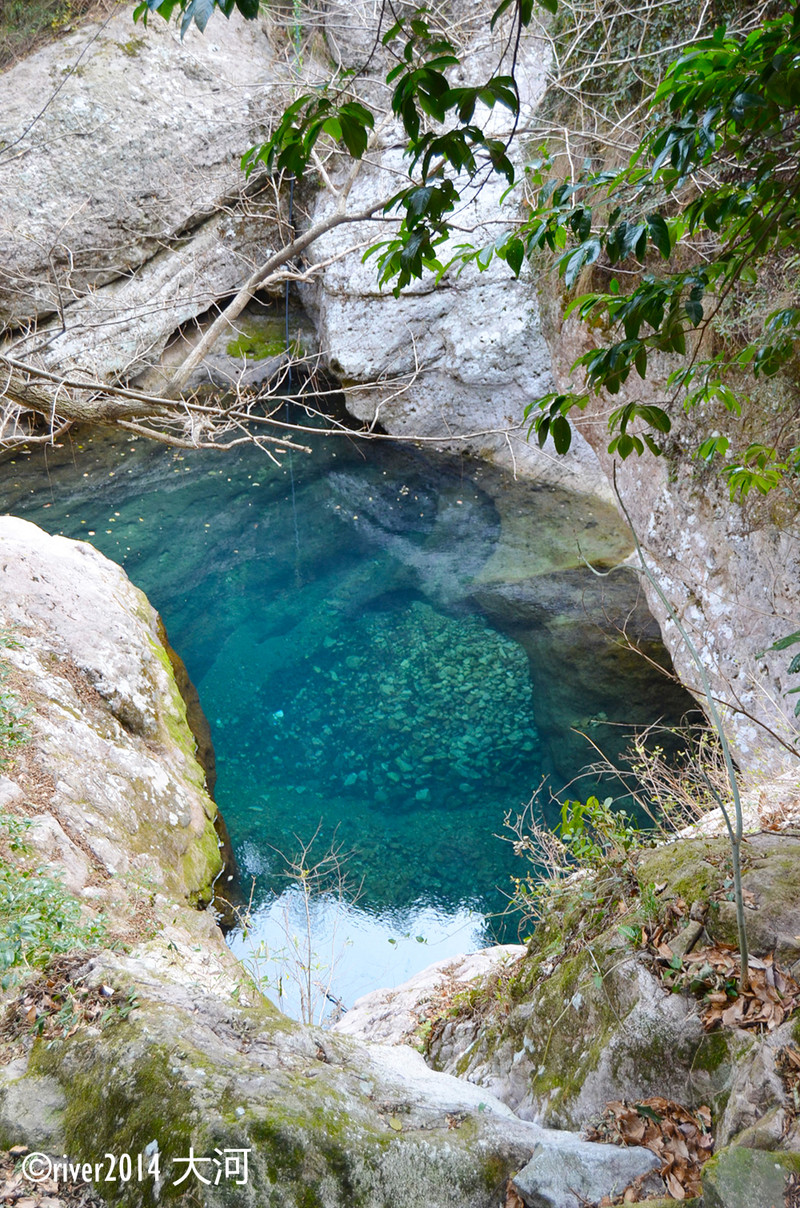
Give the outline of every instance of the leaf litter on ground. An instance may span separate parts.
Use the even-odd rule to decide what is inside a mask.
[[[653,954],[662,980],[671,990],[688,992],[703,999],[702,1022],[708,1031],[720,1026],[773,1031],[800,1006],[800,986],[790,974],[780,968],[771,953],[764,957],[750,956],[748,963],[750,986],[744,993],[740,993],[741,962],[738,950],[732,945],[717,943],[681,952],[682,931],[674,935],[675,925],[686,921],[685,904],[680,900],[670,904],[668,919],[653,928],[641,927],[641,944]],[[702,923],[696,924],[698,939],[702,933]]]
[[[706,1105],[692,1112],[674,1101],[655,1096],[638,1102],[612,1101],[607,1104],[601,1120],[585,1132],[588,1140],[628,1146],[640,1146],[650,1149],[661,1161],[660,1173],[671,1196],[679,1202],[699,1194],[702,1167],[713,1151],[710,1110]],[[620,1197],[604,1197],[600,1202],[601,1208],[612,1205],[638,1202],[642,1197],[640,1179],[629,1186]]]
[[[731,945],[717,944],[695,949],[676,961],[668,945],[660,944],[657,951],[662,963],[668,964],[661,975],[673,989],[685,989],[704,999],[701,1017],[705,1029],[709,1031],[719,1026],[773,1031],[800,1006],[800,987],[793,977],[776,964],[771,953],[764,958],[750,957],[748,962],[749,986],[746,991],[740,991],[741,963],[738,951]]]

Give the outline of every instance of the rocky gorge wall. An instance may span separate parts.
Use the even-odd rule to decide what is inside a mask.
[[[284,237],[286,216],[267,181],[256,175],[246,184],[237,163],[242,150],[263,136],[294,85],[286,34],[266,21],[214,20],[203,37],[193,27],[181,42],[175,29],[153,19],[145,30],[124,11],[79,27],[0,76],[5,167],[0,180],[0,322],[16,337],[15,356],[43,343],[42,364],[59,374],[82,369],[114,381],[150,371],[168,346],[173,363],[197,336],[194,324],[219,299],[229,295]],[[604,451],[605,402],[579,423],[583,435],[565,459],[525,441],[523,406],[555,381],[563,388],[579,345],[575,330],[554,320],[551,289],[530,270],[517,283],[496,263],[485,273],[447,274],[438,290],[418,283],[396,300],[377,289],[372,262],[362,263],[364,243],[380,237],[384,225],[375,219],[361,228],[341,227],[311,246],[302,298],[315,321],[323,361],[340,377],[350,411],[395,433],[490,458],[523,476],[610,499],[610,463]],[[793,629],[800,604],[796,509],[742,508],[726,499],[722,486],[699,474],[677,441],[669,460],[631,459],[619,468],[618,489],[665,591],[694,634],[719,697],[744,712],[729,711],[728,724],[743,766],[770,771],[790,765],[794,756],[756,724],[761,721],[796,748],[797,726],[786,697],[788,659],[757,654]],[[332,5],[302,57],[303,80],[312,81],[330,69],[325,56],[350,66],[370,39],[371,5]],[[352,206],[371,204],[391,187],[400,163],[397,132],[390,122],[381,129],[350,194]],[[522,43],[519,71],[525,114],[533,113],[544,88],[548,54],[533,35]],[[500,187],[490,182],[466,202],[460,220],[475,241],[495,236]],[[697,689],[697,672],[648,582],[642,584],[684,683]],[[304,191],[295,217],[302,228],[325,217],[336,202],[328,187]],[[467,78],[487,54],[486,31],[476,18],[463,69]],[[374,91],[381,67],[377,61],[363,88]],[[326,172],[334,189],[342,171],[333,161]],[[54,93],[37,119],[39,98]]]
[[[48,535],[27,521],[7,516],[0,519],[0,610],[3,735],[14,717],[25,738],[13,747],[3,738],[0,786],[0,923],[5,939],[37,918],[21,904],[20,885],[44,883],[62,911],[44,946],[5,966],[0,1001],[0,1157],[11,1148],[94,1165],[110,1153],[159,1157],[159,1177],[122,1188],[95,1176],[93,1190],[111,1204],[187,1203],[177,1186],[190,1151],[208,1164],[216,1154],[248,1152],[248,1175],[192,1188],[192,1203],[260,1208],[500,1208],[574,1208],[634,1186],[638,1194],[663,1191],[659,1157],[649,1149],[585,1141],[575,1133],[614,1096],[674,1095],[691,1110],[711,1103],[718,1154],[702,1175],[705,1208],[747,1208],[800,1172],[796,1111],[781,1078],[781,1055],[798,1040],[796,1019],[788,1018],[763,1036],[735,1029],[709,1036],[691,997],[670,992],[620,932],[617,906],[610,925],[567,954],[558,910],[529,945],[487,950],[425,971],[409,986],[368,996],[332,1032],[296,1024],[275,1010],[227,948],[213,912],[202,907],[223,870],[213,804],[158,616],[122,570],[87,544]],[[657,882],[662,906],[679,911],[674,946],[729,940],[734,919],[723,889],[725,842],[696,834],[676,846],[641,852],[635,870],[641,888]],[[749,840],[746,881],[752,953],[769,953],[785,969],[797,967],[800,890],[795,836],[759,835]],[[750,827],[796,826],[800,800],[788,777],[755,802]],[[570,907],[573,927],[596,915],[583,881]],[[16,1199],[31,1188],[16,1173],[0,1190]],[[17,912],[9,931],[8,888],[17,893]],[[417,1048],[426,1034],[429,1062],[429,1069]],[[625,888],[627,918],[637,917]]]

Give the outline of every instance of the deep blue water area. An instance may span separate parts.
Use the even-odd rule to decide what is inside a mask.
[[[676,719],[687,701],[619,641],[618,616],[655,650],[655,636],[631,574],[598,581],[584,563],[615,564],[627,552],[627,539],[611,509],[572,498],[559,490],[514,482],[496,470],[391,444],[358,445],[348,438],[318,439],[312,456],[298,455],[278,469],[258,449],[183,454],[134,439],[88,436],[58,449],[7,458],[2,464],[3,510],[29,518],[49,531],[87,540],[122,565],[157,607],[198,691],[212,730],[218,767],[217,795],[245,878],[256,874],[255,904],[267,908],[284,885],[282,858],[317,831],[320,851],[334,839],[347,852],[349,881],[360,884],[359,910],[386,923],[378,938],[407,938],[424,916],[430,936],[446,934],[448,919],[486,936],[485,916],[502,909],[510,875],[522,871],[502,834],[505,815],[526,803],[546,772],[563,783],[593,754],[574,726],[620,749],[624,724]],[[377,962],[383,983],[408,972],[410,965]],[[418,967],[450,952],[440,947],[415,960]],[[469,946],[460,935],[453,952]]]

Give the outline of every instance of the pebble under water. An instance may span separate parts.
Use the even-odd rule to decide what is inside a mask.
[[[276,469],[257,449],[179,454],[136,439],[88,437],[58,449],[3,461],[4,508],[51,531],[87,540],[122,565],[157,607],[198,691],[211,726],[217,757],[217,797],[233,841],[246,894],[253,876],[253,926],[246,942],[235,932],[232,943],[243,955],[264,940],[272,955],[258,966],[273,989],[280,979],[287,1009],[298,1011],[284,952],[303,916],[302,902],[287,884],[287,861],[313,836],[317,855],[334,843],[345,853],[348,885],[359,887],[357,905],[324,899],[314,906],[319,941],[341,957],[330,991],[348,1005],[358,993],[397,981],[436,959],[513,932],[490,918],[502,911],[510,876],[523,872],[502,834],[505,816],[526,802],[546,771],[573,776],[591,751],[573,755],[575,724],[601,726],[612,720],[646,723],[677,708],[655,671],[620,656],[600,675],[612,645],[586,607],[586,591],[597,587],[575,551],[595,562],[617,562],[628,545],[611,508],[577,501],[558,490],[514,483],[496,470],[395,446],[319,439],[313,454]],[[625,581],[624,609],[635,603],[635,586]]]

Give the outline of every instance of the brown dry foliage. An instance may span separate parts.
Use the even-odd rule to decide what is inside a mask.
[[[650,1149],[661,1161],[660,1172],[670,1195],[680,1201],[699,1194],[702,1166],[713,1153],[713,1139],[710,1131],[711,1113],[706,1105],[692,1113],[676,1102],[658,1097],[652,1097],[631,1105],[624,1101],[608,1102],[602,1121],[586,1133],[589,1140],[624,1145],[640,1146]],[[602,1205],[631,1203],[640,1198],[638,1188],[633,1183],[620,1198],[601,1200]]]
[[[84,979],[91,954],[85,953],[56,957],[44,972],[33,977],[11,1000],[0,1023],[0,1039],[6,1042],[18,1041],[28,1035],[42,1036],[47,1039],[65,1039],[87,1026],[102,1027],[111,1015],[118,1012],[129,1013],[132,1004],[125,991],[106,985],[87,985]]]

